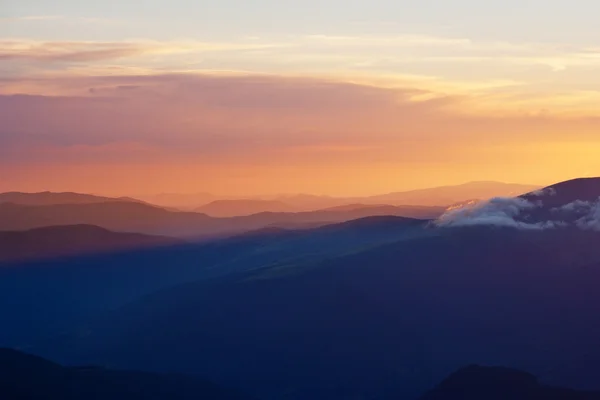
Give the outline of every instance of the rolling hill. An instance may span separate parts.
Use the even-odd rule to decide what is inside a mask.
[[[433,233],[426,226],[427,222],[399,217],[371,217],[367,219],[307,230],[288,230],[277,228],[269,228],[215,241],[154,247],[120,252],[89,255],[4,264],[4,268],[0,268],[0,325],[6,328],[0,331],[0,345],[26,347],[45,337],[68,331],[99,312],[121,306],[143,295],[185,282],[220,279],[231,275],[274,268],[282,272],[295,265],[308,267],[326,258],[357,251],[392,241],[404,240]]]

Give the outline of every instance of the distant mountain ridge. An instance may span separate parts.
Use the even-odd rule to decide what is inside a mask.
[[[225,217],[244,216],[266,212],[294,212],[303,211],[281,201],[273,200],[243,199],[238,200],[216,200],[212,202],[194,209],[194,211],[206,214],[210,216],[219,217]]]
[[[307,194],[260,195],[254,196],[219,196],[208,193],[186,194],[161,194],[150,196],[136,196],[146,201],[162,206],[175,207],[187,211],[197,209],[216,201],[223,201],[232,203],[250,201],[264,202],[273,201],[283,203],[297,211],[312,211],[354,204],[406,206],[447,206],[473,199],[484,200],[499,196],[517,196],[541,188],[540,185],[517,184],[489,181],[475,181],[461,184],[387,193],[378,195],[362,196],[334,196]],[[263,211],[277,211],[267,209]]]
[[[92,225],[72,225],[70,226],[52,226],[23,231],[0,231],[0,262],[13,262],[85,254],[127,250],[163,246],[169,246],[184,243],[180,240],[166,237],[145,235],[136,233],[117,233]]]
[[[211,217],[205,214],[190,212],[178,212],[166,210],[158,207],[132,202],[103,202],[90,204],[64,204],[37,206],[21,205],[10,203],[0,204],[0,230],[25,230],[54,225],[95,225],[110,230],[122,232],[135,232],[154,235],[199,238],[211,238],[229,236],[266,227],[289,226],[325,225],[375,215],[392,215],[428,219],[437,218],[445,209],[437,207],[396,207],[390,206],[361,208],[344,211],[322,211],[291,213],[276,213],[266,212],[245,216],[225,218]]]
[[[369,197],[368,200],[388,204],[400,204],[409,205],[414,204],[435,206],[448,206],[453,204],[476,199],[485,200],[494,197],[515,197],[541,188],[537,185],[514,184],[490,181],[477,181],[459,185],[445,186],[433,188],[392,193]]]
[[[5,203],[11,203],[23,205],[48,205],[71,204],[92,204],[110,202],[130,202],[148,204],[140,200],[129,197],[120,197],[116,198],[71,192],[51,192],[47,191],[45,192],[28,193],[24,192],[10,192],[0,193],[0,204]]]
[[[137,195],[135,197],[156,205],[163,207],[168,207],[177,208],[186,211],[190,211],[202,205],[208,204],[213,201],[222,199],[224,198],[208,193],[200,192],[202,193],[163,193],[151,195]]]

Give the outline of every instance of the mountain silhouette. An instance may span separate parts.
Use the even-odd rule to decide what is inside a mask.
[[[600,392],[579,391],[542,385],[534,375],[521,371],[508,368],[496,367],[486,367],[471,365],[452,374],[435,388],[423,396],[418,400],[541,400],[600,400]]]
[[[0,345],[24,347],[32,345],[36,340],[73,329],[83,321],[104,310],[117,308],[143,295],[178,284],[203,280],[213,280],[254,271],[275,270],[280,273],[311,266],[327,258],[358,251],[392,241],[406,240],[414,237],[431,234],[426,221],[394,217],[372,217],[367,219],[306,230],[289,230],[277,228],[268,228],[225,239],[206,242],[154,247],[118,252],[109,252],[98,254],[9,263],[6,268],[0,268],[0,325],[4,327],[0,332]]]
[[[489,181],[479,181],[477,182],[471,182],[459,185],[446,186],[424,189],[392,193],[374,196],[367,198],[370,203],[379,203],[396,205],[400,204],[407,205],[448,206],[453,204],[475,199],[483,200],[495,197],[514,197],[540,188],[539,186],[533,185],[514,184]]]
[[[190,211],[200,206],[220,199],[219,197],[209,193],[201,192],[199,193],[163,193],[152,195],[137,195],[135,197],[159,206],[179,209],[185,211]]]
[[[526,194],[520,197],[534,201],[542,198],[544,206],[550,208],[560,207],[576,201],[597,201],[600,197],[600,178],[579,178],[555,184]]]
[[[65,226],[52,226],[23,231],[0,231],[0,262],[10,262],[39,259],[90,253],[95,253],[162,246],[169,246],[182,243],[182,241],[172,238],[132,233],[117,233],[92,225],[67,225]]]
[[[281,201],[269,200],[243,199],[238,200],[217,200],[197,208],[193,211],[216,217],[229,217],[250,215],[265,212],[295,212],[300,210]]]
[[[65,367],[38,357],[13,350],[0,348],[0,398],[4,400],[172,400],[212,399],[217,400],[242,400],[251,398],[235,391],[226,389],[204,380],[192,376],[111,370],[98,367]]]
[[[582,178],[563,182],[520,196],[534,206],[523,210],[517,215],[516,219],[527,223],[535,223],[542,224],[551,222],[553,226],[574,225],[589,229],[600,230],[600,178]]]
[[[11,203],[25,205],[47,205],[70,204],[91,204],[111,202],[125,202],[144,203],[143,201],[129,197],[120,197],[116,198],[71,192],[41,192],[35,193],[13,192],[7,192],[5,193],[0,193],[0,203]]]
[[[499,196],[515,196],[541,188],[539,185],[514,184],[489,181],[480,181],[461,184],[406,191],[402,191],[379,195],[369,196],[341,197],[309,194],[294,194],[263,196],[255,196],[251,198],[221,197],[205,193],[193,194],[164,194],[153,196],[136,196],[154,204],[172,207],[177,207],[183,210],[194,210],[216,201],[234,204],[239,201],[269,202],[273,201],[283,203],[291,207],[296,211],[313,211],[350,205],[380,205],[384,204],[395,205],[434,206],[443,207],[473,199],[484,200]]]
[[[599,390],[600,358],[599,334],[600,232],[572,225],[554,229],[521,229],[517,227],[485,226],[443,227],[427,221],[381,215],[304,230],[278,229],[274,224],[293,215],[288,221],[321,221],[323,216],[358,215],[352,210],[303,213],[264,213],[243,217],[221,219],[202,216],[210,222],[234,221],[260,229],[225,239],[154,249],[36,263],[0,271],[0,342],[34,349],[36,353],[69,364],[102,364],[114,368],[195,374],[265,399],[311,400],[340,400],[350,398],[417,398],[458,368],[468,364],[503,365],[537,375],[544,384],[587,390]],[[558,183],[553,194],[547,190],[508,199],[509,204],[528,202],[543,210],[545,198],[566,197],[547,208],[549,213],[581,195],[577,185],[563,191]]]
[[[69,225],[96,225],[113,231],[142,233],[146,234],[196,238],[211,238],[229,236],[270,226],[301,227],[313,224],[323,224],[341,222],[374,215],[391,215],[422,218],[435,218],[443,212],[443,207],[401,207],[385,206],[336,211],[328,210],[294,213],[277,213],[267,212],[244,216],[225,218],[218,218],[195,212],[176,212],[149,205],[130,202],[105,202],[92,204],[63,204],[40,206],[21,205],[12,203],[0,204],[0,230],[27,230],[46,226]]]
[[[182,235],[187,234],[202,233],[211,228],[211,218],[203,214],[171,212],[158,207],[129,202],[100,202],[102,203],[63,204],[36,206],[22,205],[10,203],[0,204],[0,230],[27,230],[46,226],[67,225],[93,225],[116,231],[127,232],[136,232],[150,234],[167,235],[171,233]]]

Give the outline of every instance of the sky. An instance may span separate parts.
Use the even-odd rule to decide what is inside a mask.
[[[576,177],[600,175],[600,24],[600,3],[596,0],[413,1],[391,0],[341,0],[292,2],[287,0],[153,1],[0,0],[0,191],[79,191],[113,195],[168,192],[249,195],[299,192],[334,195],[364,195],[480,180],[545,184]]]

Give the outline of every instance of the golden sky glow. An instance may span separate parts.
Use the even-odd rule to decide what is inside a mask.
[[[491,180],[543,184],[579,176],[600,175],[600,48],[594,45],[583,28],[562,39],[541,34],[502,37],[484,30],[464,32],[439,28],[389,27],[373,17],[371,32],[340,24],[339,32],[295,29],[259,32],[255,29],[232,28],[231,32],[201,30],[185,37],[151,33],[148,20],[165,32],[168,22],[148,16],[128,22],[99,9],[86,15],[44,14],[44,3],[27,3],[41,12],[14,9],[0,19],[0,110],[0,190],[68,190],[112,194],[204,191],[232,195],[301,192],[341,195],[360,195],[477,180]],[[65,10],[76,6],[64,0],[60,3]]]

